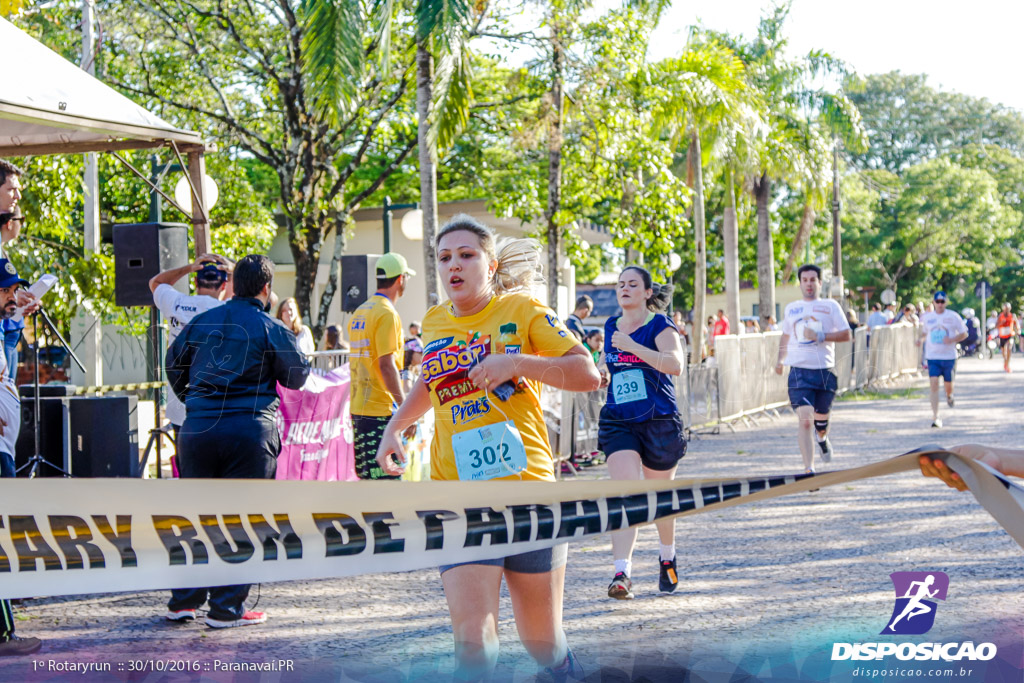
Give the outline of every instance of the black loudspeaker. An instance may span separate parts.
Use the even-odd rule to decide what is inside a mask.
[[[138,397],[133,395],[110,397],[93,396],[71,399],[70,423],[72,475],[82,477],[142,477],[142,472],[139,460],[138,427]]]
[[[187,226],[182,224],[150,223],[151,224],[114,225],[113,238],[115,262],[115,303],[119,306],[153,306],[153,299],[148,280],[163,271],[183,266],[188,263]],[[188,281],[183,277],[178,284],[180,291],[187,293]]]
[[[72,464],[70,445],[70,408],[72,398],[44,397],[41,391],[40,408],[42,419],[40,433],[40,453],[47,462],[62,470],[67,470]],[[15,462],[18,469],[25,465],[34,452],[34,401],[23,396],[21,406],[22,420],[18,439],[15,445]],[[63,477],[55,468],[41,463],[36,474],[41,477]],[[19,472],[19,476],[28,476],[28,469]]]
[[[342,290],[342,311],[350,313],[355,311],[358,306],[365,302],[372,293],[376,291],[376,275],[375,264],[380,255],[343,255],[342,260]]]
[[[133,395],[111,397],[39,398],[42,420],[40,434],[40,453],[45,459],[76,477],[141,477],[142,473],[138,449],[138,397]],[[34,453],[34,403],[30,398],[22,401],[22,423],[15,454],[16,466],[21,467]],[[61,476],[52,468],[42,465],[39,470],[39,476]]]
[[[74,396],[77,389],[77,385],[63,384],[41,384],[39,388],[40,390],[40,397],[69,397]],[[19,395],[22,401],[29,400],[33,397],[35,388],[34,384],[19,385]]]

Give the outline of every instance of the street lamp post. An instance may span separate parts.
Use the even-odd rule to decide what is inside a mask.
[[[832,203],[833,235],[833,289],[832,296],[839,301],[841,305],[845,307],[845,287],[843,278],[842,263],[841,231],[840,220],[841,204],[838,171],[838,157],[839,149],[838,144],[836,140],[833,151],[833,199]],[[838,285],[838,296],[835,292],[836,285]]]
[[[391,240],[392,210],[413,209],[419,209],[419,203],[415,202],[410,203],[396,204],[392,203],[390,197],[386,196],[384,199],[383,212],[383,253],[387,253],[391,251]]]

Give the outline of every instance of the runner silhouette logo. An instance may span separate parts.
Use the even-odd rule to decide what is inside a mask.
[[[944,572],[935,571],[927,572],[897,572],[889,574],[895,589],[895,605],[887,626],[880,634],[920,635],[928,632],[933,626],[936,614],[937,604],[935,600],[945,600],[950,580]]]

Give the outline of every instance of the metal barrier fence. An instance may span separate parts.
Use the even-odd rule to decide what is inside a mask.
[[[762,414],[777,414],[776,409],[789,405],[787,384],[788,366],[780,376],[774,370],[782,335],[781,331],[751,335],[724,335],[716,337],[714,362],[688,367],[675,381],[679,411],[685,427],[692,431],[714,429]],[[851,341],[835,343],[835,371],[838,382],[838,393],[862,389],[869,385],[889,382],[919,370],[920,349],[915,344],[919,329],[905,322],[876,328],[870,333],[866,327],[857,328]],[[574,403],[575,453],[595,451],[600,410],[606,395],[604,390],[564,397]]]
[[[314,371],[329,372],[348,362],[350,351],[333,350],[331,351],[319,351],[307,354],[307,359]]]

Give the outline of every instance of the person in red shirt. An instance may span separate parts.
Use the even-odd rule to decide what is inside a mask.
[[[719,309],[717,313],[717,317],[714,324],[713,336],[726,335],[730,334],[730,323],[724,311]]]
[[[1000,345],[1004,361],[1004,370],[1009,373],[1010,371],[1010,360],[1014,338],[1020,333],[1020,327],[1016,318],[1013,314],[1011,304],[1005,303],[1002,310],[997,319],[997,330],[1000,341]]]

